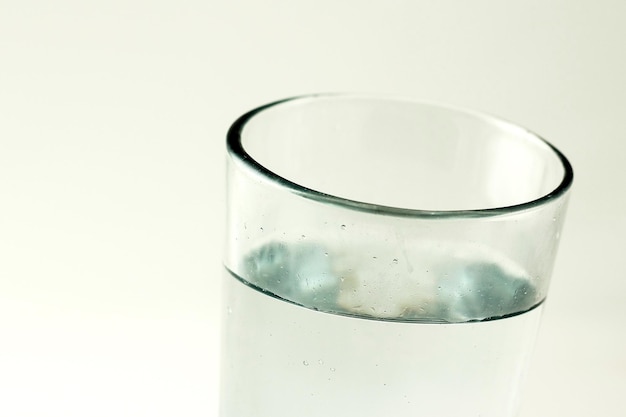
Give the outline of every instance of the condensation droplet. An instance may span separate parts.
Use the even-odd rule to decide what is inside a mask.
[[[330,370],[331,372],[335,372],[337,370],[335,368],[331,367]]]
[[[264,231],[263,227],[260,227],[260,231],[263,232]]]
[[[321,365],[323,365],[324,361],[323,363],[323,360],[319,359],[321,360],[318,360],[318,364]]]
[[[399,263],[398,262],[398,259],[395,258],[391,261],[395,264]]]
[[[346,225],[344,224],[342,224],[341,227],[342,230],[346,230]]]
[[[308,361],[305,360],[302,362],[304,366],[308,366],[309,365]]]

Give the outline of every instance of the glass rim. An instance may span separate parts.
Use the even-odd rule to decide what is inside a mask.
[[[519,125],[489,114],[456,106],[405,97],[380,94],[337,93],[322,93],[295,96],[271,102],[248,111],[234,121],[228,130],[226,140],[228,154],[248,168],[259,174],[271,183],[301,197],[353,210],[379,215],[420,218],[447,218],[490,217],[523,211],[547,204],[563,196],[570,188],[573,182],[573,167],[562,152],[541,136]],[[535,199],[514,205],[477,209],[445,210],[427,210],[390,206],[340,197],[307,187],[292,181],[272,171],[256,160],[247,152],[242,143],[242,133],[249,121],[265,111],[283,104],[318,100],[323,98],[354,99],[368,99],[381,101],[413,103],[449,110],[476,117],[489,122],[502,124],[522,130],[548,147],[557,157],[563,167],[563,176],[559,184],[549,192]]]

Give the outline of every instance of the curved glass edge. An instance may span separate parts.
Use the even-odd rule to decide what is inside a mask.
[[[523,211],[547,204],[565,195],[572,185],[574,176],[573,167],[563,153],[541,136],[527,129],[492,115],[459,107],[395,96],[379,94],[322,93],[296,96],[275,101],[256,108],[242,115],[232,124],[227,133],[227,151],[233,158],[260,175],[271,183],[301,197],[354,210],[380,215],[386,215],[398,217],[408,217],[437,219],[491,217]],[[339,197],[306,187],[291,181],[266,168],[247,153],[242,144],[242,132],[248,122],[257,115],[271,108],[284,104],[315,100],[320,98],[348,98],[352,99],[363,98],[424,104],[445,109],[457,111],[499,123],[503,123],[522,130],[546,145],[553,151],[563,165],[564,173],[562,180],[557,187],[548,193],[534,200],[514,205],[483,209],[455,210],[426,210],[403,208],[376,204]]]

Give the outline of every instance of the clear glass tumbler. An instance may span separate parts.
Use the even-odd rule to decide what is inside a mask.
[[[505,121],[470,111],[405,99],[363,95],[315,95],[284,100],[255,109],[235,121],[228,134],[228,185],[220,417],[372,417],[395,416],[460,417],[506,417],[515,415],[522,382],[548,288],[573,176],[572,166],[558,150],[533,133]]]

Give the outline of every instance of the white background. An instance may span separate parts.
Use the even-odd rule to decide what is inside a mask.
[[[222,251],[224,132],[240,113],[271,100],[310,92],[347,91],[393,93],[474,108],[509,119],[540,133],[567,154],[575,168],[575,184],[550,295],[526,391],[521,417],[623,416],[626,381],[626,239],[626,170],[624,164],[626,117],[626,2],[605,0],[515,1],[490,0],[402,1],[219,1],[212,0],[0,1],[0,416],[215,416],[217,396],[220,256]]]

